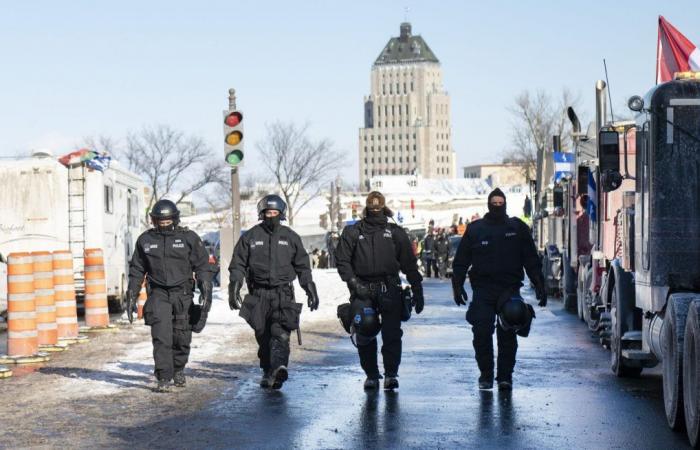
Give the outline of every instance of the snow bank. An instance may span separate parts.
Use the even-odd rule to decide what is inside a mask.
[[[140,320],[133,330],[123,329],[119,333],[135,332],[143,336],[143,340],[128,347],[123,355],[95,370],[91,368],[91,375],[87,378],[77,368],[75,375],[61,386],[62,394],[71,397],[83,396],[86,392],[106,395],[116,393],[125,387],[143,387],[153,384],[153,360],[150,332]],[[253,349],[256,345],[252,329],[238,315],[238,311],[229,310],[227,292],[216,289],[206,328],[199,334],[193,334],[192,347],[188,368],[196,369],[202,367],[218,355],[224,354],[236,356]],[[313,324],[336,319],[336,307],[348,299],[347,287],[340,279],[335,269],[315,269],[313,275],[320,299],[319,309],[312,312],[306,307],[306,294],[295,281],[295,294],[297,301],[304,304],[301,319],[301,330],[308,329]],[[249,343],[244,347],[231,345],[238,337]],[[117,342],[119,338],[115,337],[115,347]]]

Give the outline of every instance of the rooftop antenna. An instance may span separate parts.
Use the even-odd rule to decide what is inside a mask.
[[[614,118],[612,101],[611,96],[611,92],[610,85],[608,77],[608,74],[606,62],[605,58],[603,58],[604,67],[606,80],[609,99],[609,103],[611,112],[611,122],[615,122]]]
[[[404,9],[404,22],[408,22],[408,18],[410,9],[408,6],[405,6]]]

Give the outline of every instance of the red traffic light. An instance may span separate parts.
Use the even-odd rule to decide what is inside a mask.
[[[224,121],[226,125],[230,127],[234,127],[241,123],[243,118],[241,113],[237,111],[234,111],[226,116]]]

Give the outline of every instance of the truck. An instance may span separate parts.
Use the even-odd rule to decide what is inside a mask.
[[[596,83],[596,122],[585,134],[580,133],[575,113],[570,111],[575,137],[576,175],[564,184],[568,238],[565,244],[569,273],[574,275],[570,288],[576,287],[576,311],[610,351],[611,370],[619,377],[637,377],[646,368],[661,365],[665,414],[669,426],[676,430],[685,428],[691,445],[700,446],[700,397],[699,393],[700,343],[700,188],[700,72],[677,73],[673,80],[655,86],[643,97],[634,95],[627,104],[635,116],[633,121],[608,121],[605,112],[605,82]],[[590,254],[580,254],[581,245],[576,240],[580,216],[588,214]],[[584,194],[592,205],[585,214],[577,203]]]
[[[86,248],[101,248],[104,253],[106,288],[111,310],[119,310],[123,307],[128,283],[128,264],[134,250],[136,240],[145,227],[143,221],[145,210],[145,183],[136,175],[113,160],[105,170],[93,170],[84,161],[64,166],[48,151],[36,151],[28,158],[0,161],[0,184],[4,187],[0,192],[0,254],[6,256],[13,252],[72,250],[74,261],[76,295],[80,304],[84,291],[84,266],[83,253]],[[0,299],[0,310],[6,310],[6,299]]]

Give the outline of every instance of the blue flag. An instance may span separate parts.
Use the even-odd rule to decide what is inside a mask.
[[[598,204],[597,203],[597,188],[594,176],[591,170],[588,174],[588,197],[587,212],[591,221],[596,221],[597,215]]]
[[[403,223],[403,217],[400,212],[401,211],[397,212],[397,220],[399,223]]]

